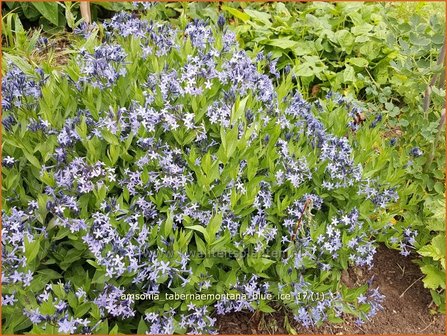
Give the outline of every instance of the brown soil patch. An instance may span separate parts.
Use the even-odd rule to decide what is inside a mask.
[[[349,286],[364,282],[374,274],[373,287],[379,287],[381,293],[385,295],[384,310],[379,313],[370,321],[359,327],[355,325],[352,319],[348,318],[343,324],[335,325],[325,325],[319,328],[306,329],[296,324],[292,316],[288,317],[290,323],[299,334],[427,334],[445,334],[445,315],[433,315],[430,311],[431,297],[429,291],[423,287],[421,271],[417,265],[411,261],[416,257],[404,257],[397,251],[388,249],[384,246],[380,246],[375,257],[374,266],[371,270],[363,269],[351,269],[343,275],[342,280]],[[287,334],[284,324],[284,312],[278,312],[271,314],[254,314],[246,313],[236,313],[224,316],[218,316],[217,325],[219,333],[224,334]]]

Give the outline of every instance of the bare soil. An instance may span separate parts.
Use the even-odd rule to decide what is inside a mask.
[[[352,269],[345,273],[342,278],[346,285],[351,286],[364,283],[374,274],[373,287],[379,287],[380,292],[386,296],[383,306],[385,308],[370,321],[360,326],[355,325],[352,319],[348,318],[344,323],[336,325],[324,325],[318,328],[306,329],[296,323],[291,315],[287,316],[292,327],[300,334],[439,334],[445,335],[445,315],[434,314],[430,308],[432,300],[429,291],[423,287],[422,274],[418,266],[412,261],[416,256],[404,257],[397,251],[388,249],[384,246],[380,246],[375,257],[374,266],[371,270],[363,269]],[[271,314],[250,313],[242,312],[218,317],[217,324],[219,333],[224,334],[288,334],[284,323],[285,315],[282,311]]]

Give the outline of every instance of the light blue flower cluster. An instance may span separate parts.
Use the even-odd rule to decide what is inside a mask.
[[[331,311],[339,315],[346,304],[344,297],[338,294],[316,302],[302,302],[299,298],[302,292],[320,293],[312,281],[328,271],[340,271],[348,265],[371,267],[375,250],[369,227],[357,207],[333,201],[331,192],[348,190],[382,208],[398,198],[394,189],[379,190],[363,177],[362,165],[354,163],[353,150],[347,138],[332,134],[320,119],[321,103],[310,104],[292,87],[280,102],[274,81],[292,76],[277,70],[275,60],[261,54],[253,62],[237,45],[234,33],[225,29],[221,19],[217,30],[201,21],[191,22],[181,31],[166,24],[146,21],[130,14],[120,13],[104,24],[105,42],[90,50],[81,50],[77,58],[77,70],[65,75],[72,94],[83,97],[89,94],[117,98],[108,106],[83,104],[80,98],[76,112],[58,125],[39,116],[27,122],[27,131],[54,145],[48,163],[32,173],[39,178],[41,192],[26,209],[12,197],[13,204],[3,214],[3,282],[7,292],[3,304],[14,305],[16,283],[28,286],[38,271],[27,263],[26,245],[38,238],[49,242],[44,248],[56,256],[67,244],[78,251],[78,261],[86,267],[87,278],[94,277],[90,288],[67,286],[64,292],[76,291],[76,298],[95,305],[99,319],[94,321],[74,317],[73,301],[52,297],[54,282],[43,288],[38,304],[54,299],[57,312],[43,315],[38,308],[21,307],[33,324],[56,322],[60,333],[91,332],[105,319],[142,319],[149,333],[215,333],[211,307],[220,315],[266,305],[256,294],[292,292],[292,301],[284,303],[293,310],[296,320],[306,327],[327,321]],[[143,309],[136,301],[120,298],[128,288],[159,295],[170,291],[205,292],[218,288],[244,293],[247,299],[210,302],[189,302],[186,309],[179,303],[167,310],[166,305],[146,304]],[[27,107],[23,102],[28,94],[39,100],[41,80],[30,78],[11,65],[3,84],[3,109],[8,112]],[[197,259],[197,253],[217,252],[248,253],[248,257]],[[3,118],[7,138],[13,136],[13,126],[18,122],[12,112]],[[380,308],[381,296],[373,291],[368,297],[372,315]],[[3,168],[13,171],[19,157],[6,156]],[[221,278],[238,266],[233,282],[226,284]],[[345,103],[342,97],[334,97],[339,106]],[[347,113],[357,113],[356,107],[350,106]]]

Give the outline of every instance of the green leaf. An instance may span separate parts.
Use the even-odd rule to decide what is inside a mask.
[[[221,226],[222,222],[222,213],[216,213],[218,214],[214,215],[208,224],[207,228],[207,232],[210,240],[209,239],[209,243],[212,243],[215,239],[215,237]]]
[[[108,334],[109,330],[108,325],[108,320],[106,319],[102,321],[96,331],[96,333],[104,335]]]
[[[356,35],[357,36],[362,35],[360,36],[365,35],[369,33],[373,27],[373,26],[367,23],[363,23],[363,24],[356,26],[352,27],[351,30],[352,34]]]
[[[268,13],[250,9],[247,8],[243,10],[246,13],[251,17],[256,20],[263,23],[268,26],[271,26],[272,24],[270,20],[271,19],[271,15]]]
[[[167,218],[165,222],[164,223],[163,231],[164,237],[168,237],[171,234],[173,225],[173,217],[171,212],[169,212],[167,216]]]
[[[265,301],[261,301],[258,306],[257,308],[262,312],[267,313],[271,313],[276,312],[276,310],[269,306]]]
[[[8,2],[4,2],[4,3],[8,8],[12,10],[13,9],[18,7],[19,5],[19,3],[17,2],[6,1]]]
[[[54,279],[58,279],[62,277],[62,275],[55,271],[51,269],[44,269],[37,271],[37,273],[43,275],[47,281],[53,280]]]
[[[248,95],[233,106],[232,112],[231,114],[230,121],[232,124],[236,121],[242,116],[243,116],[245,111],[247,102],[250,96]]]
[[[347,61],[348,62],[353,65],[359,67],[363,67],[361,68],[368,66],[369,62],[364,58],[359,57],[356,57],[352,58],[348,58]]]
[[[25,17],[29,20],[32,21],[36,21],[42,15],[32,3],[22,3],[21,6],[21,8]]]
[[[247,176],[248,180],[249,180],[253,179],[256,175],[258,170],[259,165],[259,161],[257,156],[255,155],[251,155],[247,161]]]
[[[194,225],[192,226],[187,226],[184,228],[189,229],[196,231],[197,231],[203,234],[206,241],[207,242],[211,241],[209,235],[205,227],[198,225]]]
[[[201,161],[201,166],[203,170],[203,172],[207,175],[211,174],[210,173],[212,162],[211,156],[209,152],[207,152],[203,157]]]
[[[445,279],[445,270],[444,272],[442,271],[437,267],[433,265],[429,264],[421,266],[421,271],[427,276],[423,279],[424,287],[426,288],[433,289],[437,289],[440,287],[444,289],[446,288]]]
[[[24,241],[25,245],[25,256],[27,260],[28,265],[36,258],[39,252],[40,248],[40,240],[36,238],[34,240],[30,241],[28,239],[26,235]]]
[[[108,151],[108,156],[110,160],[112,166],[114,166],[118,160],[120,156],[121,150],[120,152],[121,147],[116,145],[110,145]]]
[[[316,53],[315,42],[311,41],[297,41],[296,47],[294,49],[294,54],[298,56],[302,56]]]
[[[226,11],[233,15],[235,17],[245,22],[250,19],[250,17],[249,15],[234,8],[226,6],[227,5],[223,5],[222,4],[221,9]]]
[[[248,261],[248,265],[252,267],[257,271],[255,272],[262,272],[266,270],[272,265],[276,263],[276,261],[266,258],[259,258],[251,256],[248,256],[247,261]]]
[[[231,158],[233,154],[237,147],[238,141],[238,129],[237,127],[233,127],[233,128],[225,133],[225,131],[222,127],[221,132],[221,136],[222,144],[224,148],[225,154],[227,158]]]
[[[120,143],[115,135],[108,131],[104,130],[103,129],[102,135],[105,140],[110,144],[118,146],[120,145]]]
[[[140,319],[139,324],[138,322],[137,333],[138,335],[142,335],[146,333],[147,330],[148,332],[148,327],[144,320],[143,315]]]
[[[60,261],[59,267],[63,270],[67,270],[70,266],[73,263],[79,260],[80,260],[81,256],[83,253],[83,251],[81,251],[74,249],[69,249],[61,262]]]
[[[438,234],[437,236],[433,238],[430,244],[428,245],[423,246],[422,248],[418,250],[418,253],[422,255],[423,256],[430,257],[437,261],[441,260],[442,261],[445,259],[446,253],[446,249],[445,234]],[[444,264],[444,262],[440,263]]]
[[[92,306],[92,303],[90,302],[86,302],[78,306],[75,310],[75,317],[78,318],[79,318],[83,316],[88,312],[89,312]]]
[[[196,244],[198,252],[204,254],[206,253],[206,248],[205,244],[201,238],[196,234],[194,234]]]
[[[343,72],[343,76],[344,82],[351,82],[351,83],[355,82],[355,72],[353,67],[349,65],[346,65],[345,69]]]
[[[41,169],[41,166],[39,160],[32,154],[26,150],[24,148],[23,153],[24,155],[29,162],[35,167],[39,169]]]
[[[91,3],[102,7],[110,11],[115,12],[125,10],[132,10],[134,9],[131,2],[117,2],[96,1]]]
[[[59,6],[58,2],[33,2],[33,6],[40,12],[45,19],[49,21],[53,24],[57,26],[59,26]]]
[[[294,71],[296,76],[300,76],[307,77],[313,76],[315,74],[313,70],[309,65],[310,64],[306,62],[306,63],[299,64]]]
[[[380,51],[380,44],[375,42],[369,41],[370,42],[363,43],[359,49],[359,52],[366,57],[370,61],[375,59],[378,55]]]
[[[427,46],[431,43],[430,39],[424,37],[417,34],[413,32],[411,32],[409,36],[409,39],[411,43],[417,46]]]
[[[349,54],[351,53],[354,41],[354,37],[353,36],[348,30],[343,29],[341,30],[340,30],[335,33],[335,37],[338,42],[344,51],[345,51]]]
[[[436,182],[434,186],[434,190],[439,194],[444,194],[445,190],[444,191],[445,186],[444,184],[440,182]]]
[[[267,44],[273,46],[278,47],[282,49],[292,49],[297,47],[298,43],[289,39],[285,38],[277,38],[279,39],[274,39],[269,41]]]
[[[110,335],[117,334],[119,333],[119,329],[118,324],[114,324],[116,325],[111,329],[109,333]]]

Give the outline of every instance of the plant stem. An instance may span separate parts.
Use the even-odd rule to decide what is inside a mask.
[[[423,108],[424,113],[425,115],[428,110],[430,105],[431,98],[432,88],[436,83],[438,79],[438,74],[434,74],[424,93]],[[446,52],[446,48],[445,41],[440,50],[439,56],[437,61],[437,65],[439,65],[446,62],[445,61]]]
[[[425,171],[427,172],[431,165],[433,161],[435,154],[438,142],[439,142],[440,135],[442,134],[442,126],[443,128],[446,120],[445,102],[444,101],[444,106],[442,112],[440,121],[437,129],[437,133],[435,139],[433,143],[432,150],[430,154],[429,158],[425,167]]]

